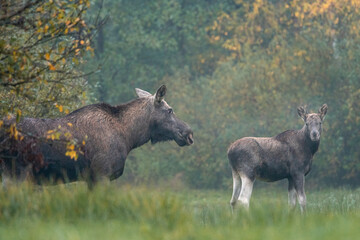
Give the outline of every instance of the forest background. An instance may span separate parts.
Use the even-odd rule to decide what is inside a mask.
[[[18,0],[12,1],[0,0],[0,115],[13,114],[19,118],[26,116],[47,118],[61,116],[84,105],[100,101],[116,105],[135,98],[135,87],[154,92],[162,83],[168,86],[167,100],[179,117],[189,123],[194,131],[195,145],[180,149],[175,143],[149,144],[135,150],[128,156],[124,174],[119,181],[135,184],[148,183],[197,188],[231,188],[231,174],[226,154],[227,148],[236,139],[246,136],[272,136],[288,129],[300,129],[303,124],[295,109],[300,105],[306,105],[309,110],[316,111],[325,102],[329,106],[319,151],[315,156],[312,171],[308,178],[308,185],[315,187],[332,186],[360,186],[360,152],[358,146],[360,142],[360,47],[360,1],[352,0],[267,0],[197,0],[154,0],[150,1],[134,0],[72,0],[62,1]]]

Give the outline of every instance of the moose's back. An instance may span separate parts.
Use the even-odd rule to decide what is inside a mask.
[[[64,182],[71,181],[75,181],[81,178],[88,176],[92,158],[96,155],[98,156],[111,146],[111,141],[117,133],[114,129],[116,122],[113,118],[114,111],[111,111],[111,106],[106,104],[94,104],[79,109],[61,118],[51,119],[23,118],[16,126],[21,134],[21,140],[16,140],[10,137],[9,133],[2,132],[1,137],[1,144],[0,157],[2,160],[2,170],[12,177],[22,178],[22,175],[30,175],[37,182],[45,180],[57,181],[60,180]],[[14,118],[6,120],[6,128],[15,122]],[[69,151],[77,154],[77,159],[70,155],[65,153]],[[27,173],[24,172],[26,168]]]

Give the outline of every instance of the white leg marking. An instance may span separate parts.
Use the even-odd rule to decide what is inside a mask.
[[[288,203],[292,209],[293,208],[296,206],[296,194],[297,196],[295,188],[293,188],[289,190],[288,193]]]
[[[306,197],[305,193],[300,193],[302,194],[298,194],[298,201],[300,205],[301,212],[304,213],[306,210]]]
[[[253,181],[246,176],[241,176],[241,181],[242,183],[240,195],[238,199],[243,206],[247,209],[249,208],[249,205],[252,192],[254,181]]]
[[[297,194],[294,183],[293,179],[289,178],[288,181],[288,203],[291,208],[294,209],[296,205],[296,198]]]
[[[6,189],[13,184],[11,177],[6,175],[6,174],[3,173],[2,176],[2,185],[3,189]]]
[[[306,197],[304,188],[305,184],[305,180],[304,176],[298,176],[295,180],[295,187],[297,194],[298,200],[302,214],[303,213],[306,211]]]
[[[236,204],[238,198],[241,190],[241,183],[239,174],[235,171],[232,171],[233,181],[233,190],[232,197],[230,201],[230,204],[233,211]]]

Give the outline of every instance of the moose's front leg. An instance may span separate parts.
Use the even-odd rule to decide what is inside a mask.
[[[296,191],[298,199],[298,201],[300,205],[301,212],[304,213],[306,210],[306,197],[304,188],[305,182],[305,176],[302,174],[298,174],[293,178],[294,182],[294,184]]]
[[[90,168],[90,176],[88,184],[91,189],[95,183],[99,182],[108,182],[109,180],[113,180],[121,176],[123,172],[126,158],[126,155],[121,152],[122,151],[117,151],[113,150],[104,154],[100,153],[95,155],[91,163]]]
[[[292,210],[293,209],[294,209],[296,205],[296,190],[294,184],[294,180],[291,178],[289,178],[288,181],[288,203]]]

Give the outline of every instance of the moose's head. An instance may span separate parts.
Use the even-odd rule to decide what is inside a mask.
[[[180,146],[190,145],[194,143],[193,136],[193,132],[189,126],[183,121],[177,118],[171,106],[170,107],[164,99],[166,92],[166,86],[162,85],[157,91],[154,95],[153,95],[146,91],[136,88],[136,92],[139,98],[148,98],[153,104],[150,111],[150,138],[152,143],[163,141],[173,140]]]
[[[298,114],[304,121],[305,123],[305,129],[306,133],[310,138],[313,141],[319,141],[320,139],[322,128],[322,122],[324,119],[327,112],[328,106],[324,103],[321,108],[318,111],[318,113],[308,113],[305,108],[301,106],[297,108]]]

